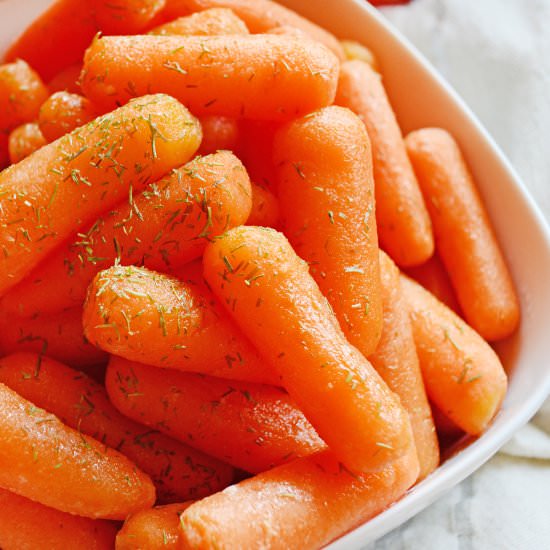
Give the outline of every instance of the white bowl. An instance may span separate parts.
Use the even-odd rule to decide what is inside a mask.
[[[494,142],[468,108],[410,43],[389,25],[375,9],[362,0],[281,0],[287,5],[342,37],[359,40],[371,48],[380,62],[386,88],[404,133],[423,126],[441,126],[450,131],[458,141],[479,185],[510,267],[520,295],[522,310],[522,322],[518,334],[500,350],[510,377],[509,391],[501,411],[485,434],[448,460],[436,471],[385,512],[329,545],[330,550],[358,548],[394,529],[430,504],[481,466],[523,425],[532,417],[550,392],[550,343],[546,327],[550,320],[550,233],[541,214],[517,175]],[[11,39],[42,9],[49,4],[49,0],[4,0],[0,5],[0,49],[4,49]]]

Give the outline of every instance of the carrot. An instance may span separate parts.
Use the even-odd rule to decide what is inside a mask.
[[[201,255],[208,241],[228,228],[246,222],[251,206],[250,181],[240,161],[228,151],[215,154],[196,159],[176,170],[169,176],[153,184],[126,204],[95,221],[93,225],[77,235],[39,266],[7,295],[2,303],[3,309],[26,317],[40,313],[54,313],[68,307],[82,306],[88,286],[98,272],[115,264],[141,264],[164,271],[173,271]]]
[[[35,550],[41,548],[51,550],[66,550],[70,548],[77,548],[89,550],[112,550],[117,529],[115,524],[102,520],[93,520],[72,515],[52,509],[0,488],[0,546],[5,550]]]
[[[200,121],[203,133],[203,138],[198,153],[204,155],[214,153],[222,150],[235,151],[239,142],[239,127],[237,121],[228,117],[212,115],[201,117]]]
[[[25,61],[18,60],[13,63],[0,65],[0,131],[6,133],[24,123],[31,122],[36,119],[40,107],[49,95],[46,87],[38,75]]]
[[[442,441],[442,446],[451,442],[455,441],[465,433],[451,420],[433,403],[431,405],[433,417],[439,439]]]
[[[309,41],[266,35],[246,36],[228,35],[209,37],[154,36],[108,37],[96,39],[86,53],[82,78],[82,87],[86,96],[101,107],[109,108],[145,93],[162,91],[178,99],[196,115],[216,114],[235,118],[288,119],[332,103],[336,87],[338,62],[334,55],[323,46]]]
[[[382,329],[382,306],[377,229],[376,225],[370,142],[366,131],[360,119],[348,109],[331,106],[296,120],[277,134],[274,147],[274,159],[278,169],[278,193],[284,230],[297,254],[309,263],[311,274],[330,303],[346,337],[366,357],[375,351]]]
[[[345,56],[346,60],[359,60],[365,62],[370,65],[373,70],[377,72],[380,72],[377,60],[372,51],[361,43],[351,40],[342,40],[341,43]]]
[[[63,91],[53,93],[42,105],[38,115],[38,123],[42,132],[46,139],[50,142],[55,140],[96,118],[99,114],[89,100],[80,95]]]
[[[251,33],[263,33],[278,26],[290,26],[298,28],[311,38],[322,43],[331,50],[340,60],[344,59],[342,48],[337,39],[329,32],[293,11],[275,2],[268,0],[167,0],[165,15],[172,18],[192,12],[201,11],[211,8],[229,8],[244,21]]]
[[[281,377],[283,385],[327,444],[350,469],[361,471],[377,470],[406,453],[412,442],[411,427],[406,413],[395,396],[360,352],[347,342],[331,309],[308,270],[307,264],[299,258],[283,235],[271,229],[245,226],[229,230],[206,248],[203,258],[205,279],[248,338],[253,341],[267,362]]]
[[[399,271],[390,258],[381,251],[380,258],[383,305],[383,325],[382,336],[376,351],[369,356],[369,360],[393,392],[397,394],[410,417],[420,468],[419,479],[423,479],[437,467],[439,462],[439,449],[436,432],[419,365],[407,304],[401,290]]]
[[[420,284],[448,307],[459,315],[462,313],[449,277],[437,253],[426,262],[418,266],[406,269],[404,273]]]
[[[519,305],[513,283],[487,214],[470,172],[461,154],[459,147],[450,134],[444,130],[436,128],[427,128],[410,133],[406,139],[407,150],[414,167],[432,219],[438,252],[447,270],[467,322],[487,340],[498,340],[509,336],[518,326],[520,314]]]
[[[66,68],[81,61],[85,50],[99,30],[90,10],[83,7],[83,0],[57,0],[30,25],[8,50],[4,57],[8,61],[22,59],[26,61],[47,81]]]
[[[206,453],[248,472],[260,472],[300,456],[305,456],[326,447],[301,412],[283,390],[269,386],[157,369],[113,356],[107,370],[106,385],[111,401],[125,416],[155,428]]]
[[[47,86],[51,93],[54,93],[59,91],[63,91],[74,94],[81,94],[82,92],[79,83],[79,79],[82,68],[82,63],[75,63],[62,70],[58,73],[49,81]]]
[[[506,392],[507,382],[506,375],[498,357],[490,346],[471,328],[459,317],[422,287],[406,277],[401,277],[402,288],[411,313],[413,333],[421,369],[429,398],[457,425],[467,433],[475,435],[483,432],[498,410]]]
[[[379,75],[367,63],[360,61],[347,61],[342,64],[335,103],[349,108],[360,116],[366,126],[372,145],[373,164],[376,198],[376,216],[381,246],[400,267],[421,264],[433,255],[434,245],[430,220],[417,182],[406,152],[401,133]]]
[[[39,315],[29,318],[14,317],[13,315],[3,313],[0,317],[0,352],[5,355],[20,351],[26,351],[46,354],[50,357],[66,363],[79,369],[83,367],[96,365],[107,362],[107,354],[101,350],[89,344],[84,335],[82,325],[82,308],[73,308],[51,315]]]
[[[268,34],[273,34],[278,35],[291,36],[297,38],[303,38],[309,35],[297,27],[286,25],[283,26],[275,27],[265,32]]]
[[[161,11],[163,10],[166,4],[166,0],[87,0],[100,30],[106,34],[135,34],[144,31]]]
[[[11,164],[14,164],[22,160],[47,143],[37,123],[26,123],[16,128],[10,133],[8,145]]]
[[[42,357],[39,372],[33,374],[39,355],[30,353],[18,353],[0,359],[0,381],[37,406],[55,415],[66,425],[92,437],[128,457],[144,472],[150,475],[157,489],[158,498],[165,503],[206,496],[227,486],[232,480],[234,472],[232,468],[163,435],[133,422],[120,414],[111,403],[104,388],[84,374],[46,357]]]
[[[180,514],[193,502],[186,502],[157,507],[139,512],[130,516],[126,521],[116,537],[116,550],[180,550]]]
[[[278,384],[278,378],[259,356],[254,348],[233,324],[202,281],[202,276],[192,273],[179,275],[184,281],[135,267],[114,267],[100,273],[92,283],[84,309],[84,327],[87,338],[95,345],[104,350],[127,359],[155,366],[205,374],[226,378],[256,382]]]
[[[252,184],[252,209],[249,217],[247,221],[247,225],[253,225],[271,227],[275,227],[279,224],[280,212],[278,200],[270,190],[260,185]]]
[[[142,97],[126,106],[102,117],[50,144],[0,174],[0,295],[18,282],[52,250],[66,239],[75,231],[93,221],[103,212],[114,206],[134,191],[139,191],[191,156],[198,147],[201,135],[198,123],[181,104],[169,96],[157,95]]]
[[[152,29],[148,34],[161,35],[179,35],[183,36],[188,35],[206,36],[239,34],[244,35],[249,33],[248,29],[245,24],[232,10],[225,8],[212,8],[186,16],[181,17]]]
[[[419,471],[416,454],[412,448],[403,457],[389,464],[379,472],[357,475],[352,473],[328,450],[270,470],[191,505],[181,516],[183,548],[217,548],[224,550],[235,548],[269,548],[275,550],[293,548],[312,550],[323,547],[332,540],[376,515],[400,498],[416,479]]]
[[[155,490],[150,478],[138,469],[126,457],[115,451],[104,447],[101,443],[62,424],[60,420],[21,397],[4,385],[0,383],[0,487],[11,491],[61,511],[90,518],[123,519],[129,514],[152,505],[155,500]],[[40,355],[34,365],[29,365],[27,376],[32,377],[40,372],[41,360]]]

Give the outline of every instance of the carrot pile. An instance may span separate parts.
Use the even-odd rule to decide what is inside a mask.
[[[376,55],[364,44],[339,38],[272,0],[56,0],[10,47],[0,68],[0,180],[0,546],[6,550],[79,547],[92,549],[197,548],[319,548],[383,511],[440,465],[440,445],[485,432],[504,401],[508,378],[489,342],[511,337],[520,322],[519,301],[498,240],[459,145],[445,129],[423,128],[403,137],[385,90]]]

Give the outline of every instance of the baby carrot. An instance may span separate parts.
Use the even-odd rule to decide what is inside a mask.
[[[191,12],[202,11],[209,8],[229,8],[240,18],[244,21],[251,33],[262,33],[279,26],[290,26],[298,28],[314,40],[322,43],[331,50],[341,61],[345,58],[340,44],[336,38],[326,30],[278,3],[267,0],[167,0],[166,16],[175,17]]]
[[[156,507],[149,510],[140,511],[127,518],[122,528],[116,536],[116,550],[179,550],[181,534],[180,527],[180,515],[193,502],[187,502]]]
[[[418,463],[414,449],[410,448],[407,454],[375,473],[353,474],[329,451],[321,452],[272,469],[191,505],[181,516],[182,548],[217,548],[221,550],[236,548],[268,548],[274,550],[297,548],[304,550],[316,550],[363,522],[375,516],[401,497],[418,477]]]
[[[82,68],[82,63],[76,63],[69,66],[58,73],[48,82],[47,86],[51,93],[54,93],[59,91],[63,91],[74,94],[81,94],[82,92],[78,82]]]
[[[207,115],[200,119],[203,134],[203,138],[198,153],[204,155],[214,153],[222,150],[235,151],[239,142],[239,127],[236,120],[227,117],[211,115]]]
[[[128,514],[151,506],[155,500],[155,489],[149,477],[139,470],[126,457],[115,451],[104,447],[101,443],[62,424],[60,420],[26,400],[4,385],[0,383],[0,487],[11,491],[64,512],[91,518],[124,519]],[[39,355],[34,366],[29,365],[28,376],[33,377],[40,371],[41,359]]]
[[[275,227],[279,224],[280,211],[277,197],[268,189],[260,185],[252,184],[252,209],[249,217],[246,223],[248,225],[252,225],[270,227]]]
[[[282,383],[323,439],[348,468],[359,471],[379,470],[391,461],[403,456],[412,444],[411,427],[406,413],[395,396],[361,353],[347,342],[327,301],[309,273],[307,263],[300,259],[282,234],[267,228],[243,226],[228,231],[207,247],[203,257],[205,280],[243,331],[254,343],[267,362],[281,377]]]
[[[384,253],[380,251],[380,258],[383,305],[383,323],[382,337],[376,350],[368,359],[387,384],[399,397],[410,418],[420,466],[419,479],[423,479],[437,467],[439,462],[439,449],[436,432],[419,365],[407,304],[401,290],[399,271],[391,259]]]
[[[380,286],[379,253],[376,223],[370,142],[362,121],[349,110],[334,105],[308,115],[281,129],[275,138],[274,160],[278,168],[278,194],[284,231],[297,254],[309,263],[311,274],[330,303],[347,339],[366,357],[375,350],[382,331],[382,302]]]
[[[88,286],[98,272],[115,264],[141,264],[164,271],[173,271],[201,255],[208,241],[228,228],[244,223],[249,215],[251,204],[250,181],[240,161],[232,154],[226,151],[203,157],[197,157],[165,178],[151,185],[144,191],[108,214],[96,220],[93,225],[70,240],[41,264],[5,296],[2,307],[5,312],[11,311],[23,316],[57,312],[68,307],[82,306]]]
[[[342,40],[341,44],[344,51],[345,58],[348,60],[358,60],[368,63],[374,71],[379,72],[378,62],[371,50],[359,42],[350,40]]]
[[[166,0],[87,0],[100,30],[106,34],[135,34],[145,30],[166,5]]]
[[[38,115],[38,123],[43,134],[49,142],[53,141],[96,118],[99,114],[89,100],[80,95],[63,91],[52,94],[42,105]]]
[[[326,447],[301,412],[282,389],[269,386],[158,369],[112,356],[107,370],[106,387],[112,402],[124,415],[161,431],[202,451],[248,472],[259,472],[288,461],[292,458],[310,454]]]
[[[255,349],[233,324],[204,283],[200,274],[191,273],[178,275],[181,280],[141,268],[133,267],[113,267],[98,274],[90,287],[84,310],[84,328],[86,336],[93,344],[110,353],[149,365],[211,375],[231,379],[277,384],[279,379],[258,355]]]
[[[520,313],[519,305],[513,283],[487,214],[472,177],[457,144],[447,131],[436,128],[427,128],[410,133],[406,139],[407,150],[414,167],[432,219],[438,252],[447,270],[467,322],[487,340],[498,340],[509,336],[518,326]]]
[[[135,463],[142,471],[151,476],[156,487],[159,500],[163,502],[177,502],[191,498],[203,497],[223,488],[232,481],[234,472],[232,468],[164,435],[134,422],[121,415],[111,403],[103,386],[83,374],[47,357],[42,357],[39,372],[34,371],[39,355],[30,353],[18,353],[0,359],[0,383],[4,384],[35,405],[53,414],[68,426],[99,441],[123,454]]]
[[[90,550],[113,550],[117,528],[115,524],[102,520],[94,520],[76,516],[52,509],[0,488],[0,547],[6,550],[33,550],[37,549],[60,550],[75,548]]]
[[[7,51],[5,58],[9,62],[20,58],[26,61],[47,81],[69,66],[81,61],[85,50],[99,30],[90,9],[84,8],[82,0],[56,0],[49,8],[32,23]]]
[[[267,34],[271,34],[289,36],[300,38],[307,37],[308,35],[300,29],[292,26],[285,25],[283,26],[275,27],[266,31]]]
[[[399,266],[417,265],[424,262],[433,254],[434,244],[430,220],[410,162],[407,156],[401,133],[379,75],[367,63],[360,61],[347,61],[342,64],[335,103],[349,108],[360,116],[365,124],[371,141],[376,198],[376,216],[381,246]]]
[[[57,141],[45,146],[19,163],[0,173],[0,295],[18,282],[53,249],[58,246],[75,231],[96,219],[100,214],[119,203],[132,192],[137,192],[189,158],[198,148],[201,136],[199,124],[181,104],[168,95],[144,96],[76,130]]]
[[[10,160],[12,164],[19,162],[47,143],[47,142],[37,123],[26,123],[16,128],[10,133],[8,145]]]
[[[286,119],[296,117],[333,102],[337,81],[338,59],[322,45],[310,41],[267,35],[242,36],[232,35],[207,37],[191,36],[151,36],[105,37],[94,41],[85,56],[82,77],[82,87],[86,96],[101,107],[108,109],[148,92],[163,92],[177,98],[197,116],[216,114],[235,118]]]
[[[37,117],[40,106],[48,97],[48,90],[38,75],[25,61],[19,60],[12,63],[0,65],[0,131],[8,132],[21,124],[34,121]]]
[[[83,367],[96,365],[107,362],[107,354],[103,351],[90,344],[84,336],[82,324],[82,310],[79,306],[50,315],[38,315],[26,318],[4,313],[0,316],[0,349],[3,356],[20,351],[26,351],[44,354],[79,369]]]
[[[402,288],[411,313],[412,327],[420,365],[428,396],[453,422],[466,432],[473,435],[483,432],[498,410],[506,393],[507,381],[506,375],[498,357],[490,346],[470,327],[459,317],[422,287],[407,277],[401,277]]]
[[[433,402],[431,405],[434,422],[438,436],[442,443],[442,447],[460,438],[464,433],[461,429],[440,410]]]
[[[179,35],[183,36],[187,35],[206,36],[240,34],[250,34],[245,24],[232,10],[225,8],[212,8],[186,16],[180,17],[168,23],[156,27],[149,32],[149,34],[160,35]]]

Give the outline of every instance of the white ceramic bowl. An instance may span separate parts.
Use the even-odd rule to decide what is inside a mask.
[[[287,5],[342,37],[359,40],[371,48],[380,62],[386,88],[404,133],[423,126],[441,126],[450,131],[459,142],[481,190],[519,291],[522,309],[522,322],[518,334],[500,350],[510,377],[509,391],[501,412],[485,434],[448,460],[435,472],[415,487],[397,503],[375,518],[330,545],[330,550],[359,548],[395,528],[433,502],[483,464],[523,425],[530,419],[550,392],[550,343],[547,326],[550,322],[550,233],[542,216],[520,180],[499,149],[468,108],[410,43],[391,27],[376,10],[362,0],[281,0]],[[39,11],[49,4],[49,0],[4,0],[0,5],[0,49],[5,48],[7,44]]]

